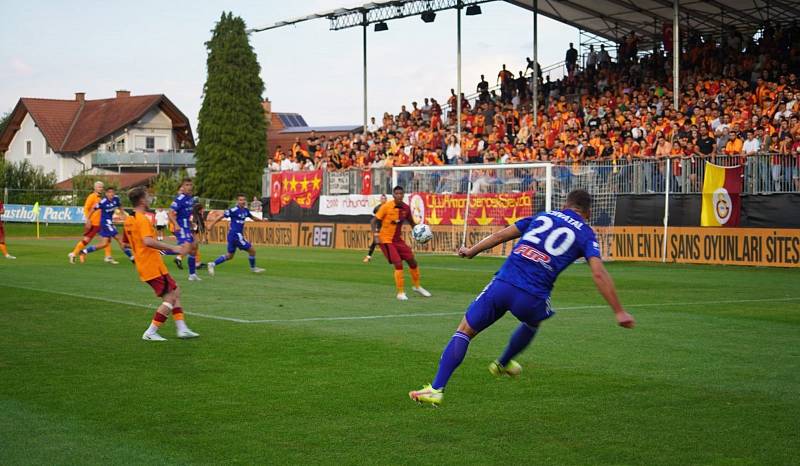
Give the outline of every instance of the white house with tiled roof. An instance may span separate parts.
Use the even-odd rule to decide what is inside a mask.
[[[188,118],[164,95],[133,96],[127,91],[117,91],[115,98],[87,100],[83,93],[77,93],[72,100],[21,98],[11,114],[8,125],[0,135],[0,152],[5,152],[6,161],[29,161],[32,165],[41,167],[47,172],[54,172],[59,182],[84,172],[101,173],[130,171],[135,172],[156,172],[168,168],[194,166],[194,141]]]

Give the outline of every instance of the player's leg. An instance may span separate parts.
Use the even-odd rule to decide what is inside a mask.
[[[83,248],[84,248],[91,242],[92,238],[96,235],[98,231],[98,227],[90,225],[89,227],[84,229],[83,236],[68,255],[70,263],[75,263],[75,259]]]
[[[167,274],[148,281],[147,283],[152,287],[156,295],[163,300],[155,312],[149,326],[142,336],[142,339],[148,341],[165,341],[166,339],[159,335],[158,331],[161,326],[168,318],[175,306],[178,296],[176,292],[177,286],[172,278]]]
[[[133,261],[134,260],[132,251],[128,245],[127,245],[115,234],[113,237],[114,241],[115,240],[122,251],[126,256],[129,260]]]
[[[7,259],[16,259],[16,257],[8,253],[7,247],[5,242],[0,242],[0,253]]]
[[[243,244],[241,245],[241,249],[247,251],[248,255],[248,259],[251,272],[256,273],[261,273],[265,270],[256,266],[256,252],[252,244],[248,242],[243,240]]]
[[[227,243],[227,253],[220,256],[212,262],[207,263],[207,268],[209,275],[214,276],[216,266],[221,264],[233,258],[237,249],[235,244],[233,242],[231,237],[229,237]]]
[[[104,253],[104,261],[107,262],[111,263],[115,263],[117,262],[113,260],[110,240],[104,248],[103,247]]]
[[[378,245],[378,241],[377,243],[374,239],[370,246],[367,254],[363,260],[364,264],[370,262],[375,249]]]
[[[196,273],[196,255],[198,250],[197,245],[190,232],[189,234],[189,246],[187,249],[187,260],[189,276],[189,279],[193,281],[199,281],[200,279]]]
[[[467,352],[469,344],[472,339],[503,316],[508,308],[508,297],[502,290],[494,287],[495,281],[494,279],[471,304],[456,331],[442,353],[437,372],[433,382],[420,390],[410,392],[409,395],[413,400],[437,405],[441,403],[444,389],[453,373],[462,362]]]
[[[404,281],[402,260],[394,244],[390,243],[381,243],[380,245],[382,252],[394,269],[394,277],[397,293],[396,298],[403,301],[408,299],[404,291]]]
[[[116,234],[116,230],[112,223],[107,223],[99,225],[99,232],[102,238],[101,243],[104,246],[98,246],[97,250],[103,249],[104,253],[104,262],[115,264],[118,264],[118,262],[112,258],[111,237]]]
[[[3,224],[0,221],[0,253],[7,259],[16,259],[16,257],[9,254],[7,248],[5,241],[5,233]]]
[[[95,245],[89,245],[83,248],[79,253],[79,258],[81,263],[85,262],[85,256],[99,250],[104,250],[110,243],[110,238],[103,236],[99,242]]]
[[[500,376],[504,375],[517,376],[521,372],[522,366],[512,359],[526,349],[535,337],[542,321],[547,319],[553,315],[549,299],[532,296],[518,290],[514,291],[513,286],[505,284],[509,291],[514,292],[514,298],[510,307],[511,313],[521,321],[517,329],[513,332],[505,349],[501,356],[489,365],[489,370],[493,375]]]
[[[176,287],[175,293],[176,295],[175,304],[172,310],[172,314],[176,327],[177,337],[183,339],[187,339],[199,337],[199,334],[191,330],[186,324],[183,310],[180,299],[180,289]]]
[[[398,245],[398,250],[401,256],[408,264],[413,286],[412,285],[412,290],[425,297],[430,297],[432,294],[420,285],[421,276],[418,263],[416,261],[412,249],[404,243],[400,245]]]

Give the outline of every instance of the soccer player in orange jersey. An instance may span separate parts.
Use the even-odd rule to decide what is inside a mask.
[[[383,253],[389,262],[395,267],[394,275],[397,291],[397,299],[402,301],[409,300],[404,290],[403,261],[408,263],[413,285],[412,290],[425,297],[431,297],[430,293],[420,285],[420,272],[412,250],[402,239],[402,224],[407,221],[413,227],[415,223],[409,206],[403,201],[404,195],[404,190],[400,185],[393,188],[393,199],[383,204],[372,219],[370,224],[374,239],[378,242]],[[377,227],[379,220],[381,224],[379,231]]]
[[[9,254],[5,242],[5,235],[3,223],[2,219],[2,215],[6,212],[2,200],[0,200],[0,253],[7,259],[16,259],[16,257]]]
[[[82,249],[86,247],[101,230],[100,224],[101,214],[100,210],[92,210],[103,199],[104,186],[103,182],[98,181],[94,183],[93,192],[88,195],[85,201],[84,208],[84,214],[87,220],[87,225],[84,230],[82,238],[68,255],[70,263],[75,263],[76,258]],[[111,246],[110,243],[103,249],[105,256],[105,262],[117,264],[111,255]]]
[[[174,279],[170,276],[159,251],[177,252],[179,248],[156,240],[156,233],[150,221],[146,215],[150,200],[145,189],[140,187],[131,190],[128,195],[133,207],[133,214],[126,218],[124,224],[125,242],[130,244],[136,258],[135,264],[141,280],[149,284],[153,289],[157,297],[163,300],[157,309],[149,326],[142,336],[143,341],[163,341],[167,340],[158,334],[158,329],[167,319],[171,312],[176,325],[178,338],[186,339],[200,336],[188,328],[185,322],[180,300],[180,291]]]

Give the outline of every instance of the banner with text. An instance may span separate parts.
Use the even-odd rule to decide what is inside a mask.
[[[319,211],[320,215],[328,216],[341,215],[373,215],[374,208],[380,204],[381,195],[370,195],[353,194],[349,195],[342,195],[330,196],[324,195],[320,196]]]
[[[501,194],[489,193],[469,195],[469,225],[478,226],[506,226],[515,222],[519,219],[532,215],[534,192],[523,192],[519,193],[507,193]],[[446,225],[455,226],[464,225],[464,217],[466,209],[467,194],[441,194],[415,193],[410,196],[409,204],[416,221],[433,225]]]
[[[432,225],[433,238],[427,243],[421,244],[413,240],[410,228],[403,228],[403,239],[415,252],[434,253],[454,253],[461,244],[462,238],[462,232],[454,229],[450,226]],[[368,249],[372,243],[373,237],[368,224],[336,224],[334,248],[341,249]],[[472,227],[467,231],[467,244],[474,244],[490,234],[503,228],[498,226]],[[493,255],[507,255],[511,247],[511,242],[504,245],[500,245],[485,253]]]
[[[668,229],[667,246],[667,261],[679,263],[743,265],[791,267],[800,267],[800,230],[789,229],[733,228],[720,228],[676,227]],[[660,261],[663,253],[663,227],[615,227],[611,233],[611,257],[616,260],[631,261]]]
[[[784,229],[675,227],[669,229],[667,240],[667,261],[678,263],[744,265],[800,268],[800,229]],[[352,224],[269,222],[265,223],[250,223],[245,225],[245,235],[253,244],[261,246],[291,246],[365,250],[373,243],[369,224]],[[662,261],[663,227],[597,227],[596,232],[605,259],[628,261]],[[403,238],[416,252],[453,254],[461,242],[461,230],[448,225],[432,225],[433,239],[425,244],[419,244],[411,238],[410,227],[403,228]],[[468,227],[466,244],[472,245],[494,232],[503,229],[503,225]],[[208,233],[211,242],[225,242],[228,224],[220,224]],[[504,256],[509,254],[512,246],[510,242],[496,247],[486,254]]]
[[[327,174],[328,192],[331,194],[346,194],[350,192],[350,177],[349,172],[341,172],[329,171]]]
[[[45,223],[85,224],[85,218],[82,207],[70,206],[39,206],[39,210],[38,221]],[[37,218],[34,212],[34,205],[5,204],[5,212],[2,216],[2,221],[9,222],[35,222]]]
[[[299,230],[299,224],[292,222],[250,222],[245,224],[244,229],[244,236],[255,246],[273,246],[296,247],[298,244]],[[224,243],[227,241],[228,223],[218,223],[215,227],[208,230],[208,241],[214,243]]]

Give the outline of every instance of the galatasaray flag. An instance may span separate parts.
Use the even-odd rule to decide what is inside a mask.
[[[310,209],[319,197],[321,190],[321,184],[323,180],[323,175],[321,170],[314,171],[285,171],[271,174],[270,212],[274,215],[293,201],[302,208],[306,209]]]
[[[702,194],[701,226],[723,227],[735,227],[739,225],[741,203],[740,198],[742,188],[743,166],[723,167],[706,162]]]

